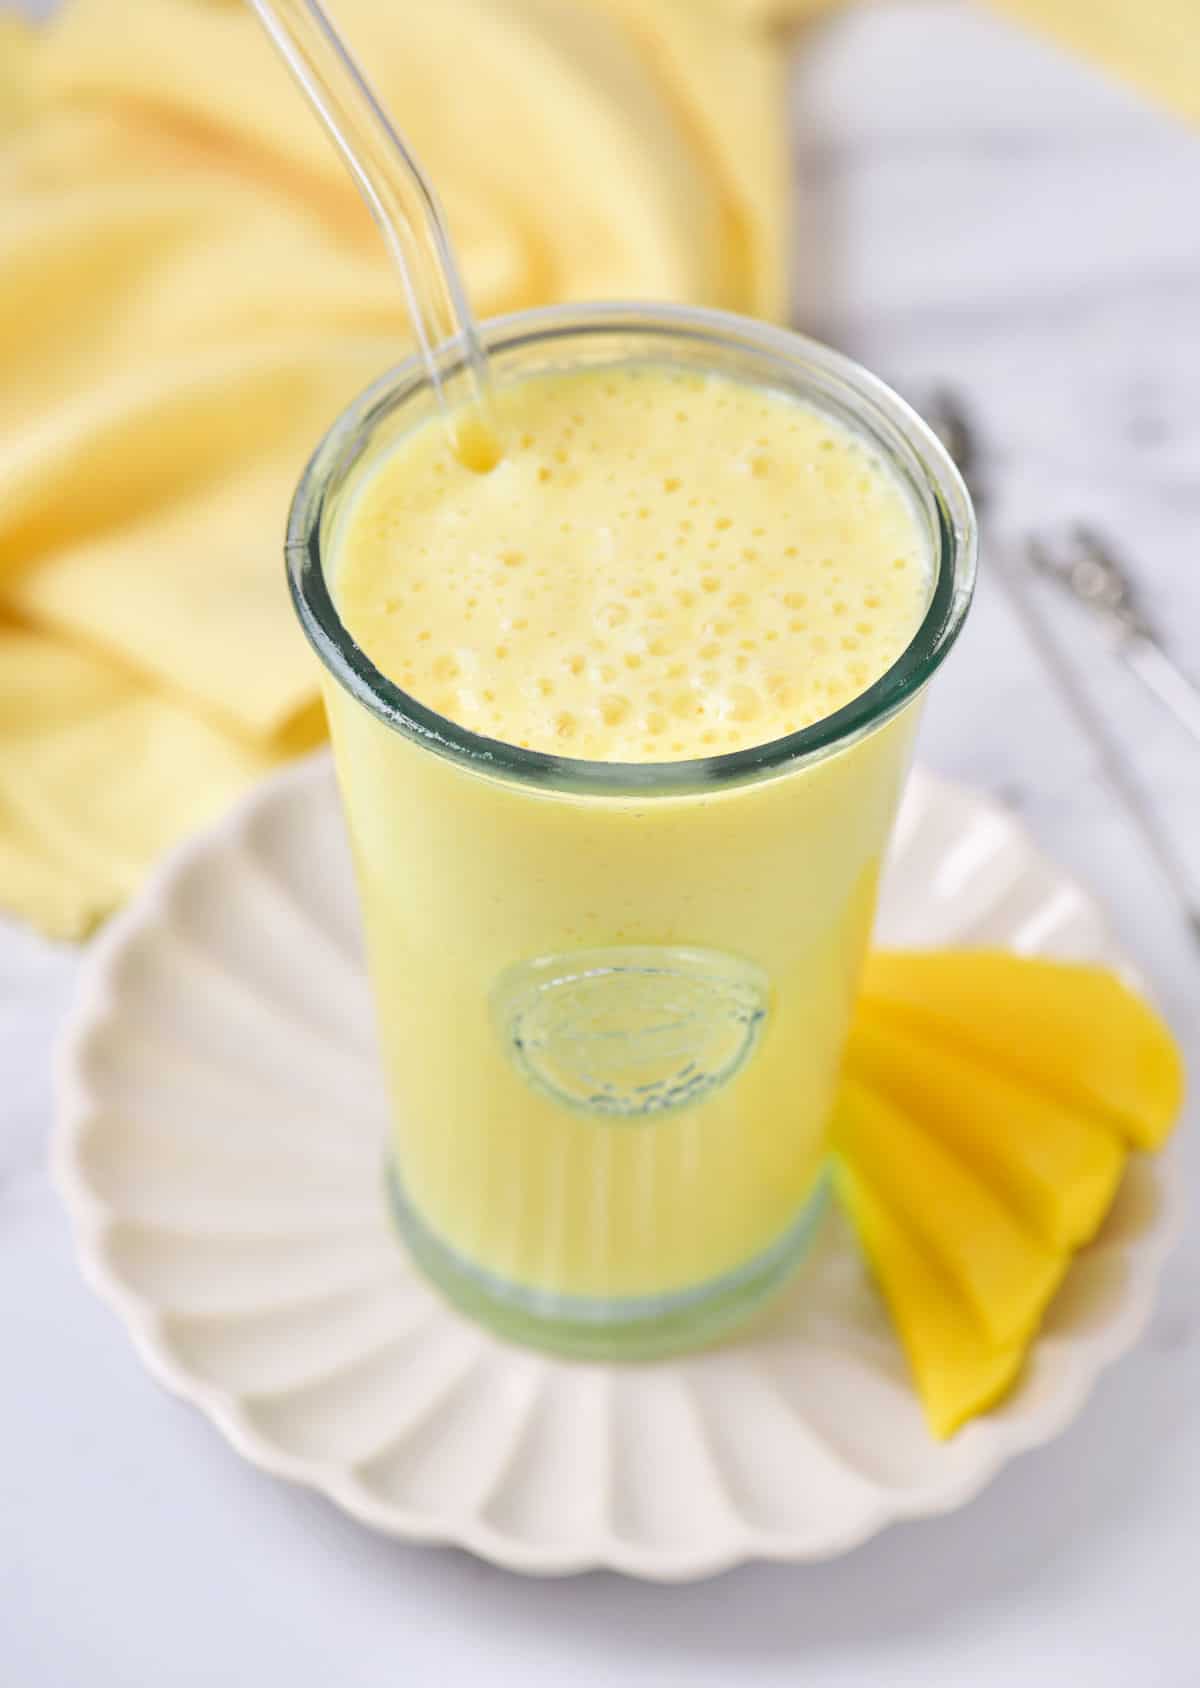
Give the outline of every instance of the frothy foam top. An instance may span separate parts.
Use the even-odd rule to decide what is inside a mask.
[[[780,392],[668,366],[638,364],[533,375],[501,388],[498,401],[507,454],[491,473],[474,474],[456,459],[436,418],[417,426],[369,473],[340,525],[332,571],[334,597],[347,630],[379,669],[425,704],[477,733],[557,755],[617,761],[659,761],[716,755],[771,740],[835,712],[886,671],[910,642],[927,608],[931,579],[929,540],[906,490],[865,441],[828,415]]]

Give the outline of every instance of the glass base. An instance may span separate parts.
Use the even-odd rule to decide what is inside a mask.
[[[643,1360],[704,1346],[724,1335],[783,1287],[803,1259],[825,1209],[829,1190],[829,1176],[823,1168],[795,1220],[767,1250],[726,1274],[702,1284],[669,1294],[614,1300],[556,1294],[513,1283],[469,1261],[430,1231],[411,1203],[390,1159],[385,1170],[390,1214],[407,1249],[421,1269],[454,1305],[508,1339],[570,1357],[600,1360]]]

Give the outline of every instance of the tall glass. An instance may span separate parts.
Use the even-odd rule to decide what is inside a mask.
[[[343,627],[335,604],[339,525],[356,488],[398,437],[431,414],[435,400],[415,359],[383,378],[342,415],[315,453],[294,500],[287,546],[293,601],[321,661],[337,771],[353,845],[385,1066],[395,1112],[387,1181],[394,1219],[415,1257],[451,1298],[510,1334],[571,1352],[639,1356],[703,1340],[726,1326],[788,1276],[802,1254],[824,1197],[827,1125],[883,857],[916,728],[919,697],[959,631],[973,588],[976,534],[966,489],[934,436],[892,392],[849,361],[805,339],[730,315],[679,308],[620,305],[548,309],[495,320],[484,332],[498,380],[558,367],[651,361],[724,374],[799,396],[859,432],[903,481],[926,528],[934,568],[928,612],[901,658],[860,697],[827,718],[775,741],[702,760],[628,764],[560,758],[482,737],[433,712],[377,670]]]

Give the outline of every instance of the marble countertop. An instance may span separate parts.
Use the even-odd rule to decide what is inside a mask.
[[[1192,1556],[1200,1514],[1200,1230],[1177,1250],[1147,1340],[1112,1373],[1062,1440],[1015,1463],[971,1506],[951,1517],[897,1528],[840,1561],[817,1567],[752,1566],[699,1586],[665,1590],[599,1574],[554,1584],[522,1580],[456,1553],[377,1540],[318,1498],[279,1484],[241,1462],[206,1422],[151,1382],[111,1313],[83,1287],[46,1169],[52,1040],[69,1000],[77,958],[11,928],[0,930],[0,1331],[0,1677],[14,1688],[131,1688],[285,1682],[292,1688],[434,1683],[503,1685],[868,1685],[1189,1688],[1198,1681]],[[860,356],[915,399],[948,382],[966,399],[983,433],[994,501],[984,547],[997,557],[1031,527],[1053,533],[1082,516],[1125,548],[1149,602],[1186,662],[1200,619],[1195,561],[1200,509],[1200,137],[985,13],[943,0],[902,0],[845,12],[811,32],[796,52],[792,125],[797,194],[796,323]],[[931,765],[1014,803],[1042,842],[1104,899],[1196,1061],[1200,955],[995,586],[985,579],[971,625],[929,704],[923,752]],[[1200,753],[1154,709],[1069,610],[1049,604],[1087,685],[1122,736],[1182,853],[1200,865]],[[1177,1150],[1191,1168],[1199,1156],[1194,1133]]]

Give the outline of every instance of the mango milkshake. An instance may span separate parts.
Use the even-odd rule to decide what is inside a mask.
[[[928,541],[900,484],[845,426],[793,400],[730,380],[649,365],[531,376],[500,395],[507,456],[487,475],[458,462],[435,418],[401,442],[360,491],[339,535],[334,591],[346,627],[376,665],[424,703],[477,733],[563,756],[627,763],[705,757],[778,738],[836,711],[888,668],[910,642],[928,603],[931,573]]]
[[[453,1296],[516,1334],[583,1352],[646,1353],[707,1334],[781,1278],[801,1252],[822,1192],[826,1129],[886,841],[907,761],[916,711],[904,707],[810,756],[788,757],[788,740],[850,704],[897,662],[928,615],[936,569],[928,515],[870,436],[794,392],[665,359],[629,357],[591,367],[548,367],[500,381],[504,459],[484,475],[457,461],[438,417],[426,414],[356,466],[326,523],[329,603],[364,673],[403,704],[401,730],[336,682],[326,688],[338,772],[349,821],[395,1122],[389,1171],[396,1218],[419,1259]]]

